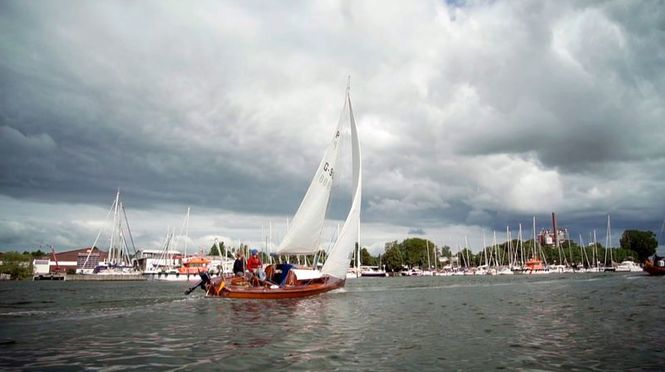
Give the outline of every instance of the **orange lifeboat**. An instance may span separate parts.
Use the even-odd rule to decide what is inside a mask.
[[[528,260],[525,264],[527,268],[527,270],[531,272],[536,271],[540,271],[544,270],[543,262],[539,259],[533,258]]]
[[[209,259],[202,257],[192,257],[187,260],[183,261],[183,265],[177,270],[180,275],[196,275],[201,272],[208,272],[209,266],[211,262]]]

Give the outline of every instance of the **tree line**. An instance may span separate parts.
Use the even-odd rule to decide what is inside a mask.
[[[33,272],[33,265],[32,263],[33,259],[45,256],[47,255],[40,250],[32,252],[24,251],[23,253],[15,252],[16,251],[3,252],[0,258],[0,274],[8,274],[11,280],[18,280],[32,278]]]
[[[509,265],[511,261],[525,261],[535,256],[543,260],[548,264],[562,264],[587,267],[592,266],[610,264],[610,253],[612,262],[619,262],[628,259],[638,262],[642,262],[654,254],[658,245],[655,233],[650,231],[630,230],[625,230],[621,237],[619,247],[605,248],[600,242],[590,245],[580,246],[575,240],[565,240],[560,243],[559,247],[534,245],[533,239],[521,243],[516,239],[493,246],[489,246],[477,253],[473,253],[469,247],[463,247],[456,252],[452,252],[451,248],[445,245],[440,247],[430,240],[418,238],[408,238],[401,242],[394,241],[387,244],[384,253],[379,256],[371,256],[364,247],[361,251],[361,261],[363,265],[385,265],[385,269],[392,272],[415,267],[424,268],[441,268],[443,264],[449,264],[454,261],[456,265],[472,267],[480,266],[490,262],[494,264]],[[438,258],[444,258],[445,263],[439,262]]]

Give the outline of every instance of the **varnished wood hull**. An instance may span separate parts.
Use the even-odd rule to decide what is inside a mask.
[[[344,287],[345,280],[330,277],[326,277],[320,282],[293,285],[276,288],[272,288],[265,286],[260,286],[252,287],[232,285],[230,279],[220,279],[213,280],[211,287],[207,292],[207,296],[212,297],[218,297],[244,299],[282,299],[307,297],[316,295],[336,289]],[[224,280],[224,286],[220,289],[220,280]]]
[[[665,267],[663,267],[655,266],[651,261],[647,261],[644,265],[644,271],[648,272],[650,275],[659,276],[665,275]]]

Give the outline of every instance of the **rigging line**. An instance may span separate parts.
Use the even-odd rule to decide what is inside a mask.
[[[653,253],[657,255],[658,247],[660,247],[662,245],[663,239],[662,241],[663,233],[665,230],[665,219],[664,219],[661,225],[660,231],[659,232],[656,238],[657,238],[657,240],[656,253]]]
[[[127,241],[125,237],[125,233],[121,230],[121,238],[123,246],[123,251],[122,253],[124,257],[122,258],[123,263],[128,265],[132,263],[130,262],[129,257],[129,253],[127,243]]]
[[[88,261],[90,256],[94,250],[95,247],[102,233],[106,228],[107,223],[112,210],[113,210],[113,205],[112,205],[107,214],[105,218],[104,224],[102,228],[99,232],[95,240],[94,241],[89,253],[88,254],[82,266],[82,269],[85,269],[85,265],[86,265]]]
[[[159,257],[157,265],[158,265],[159,267],[160,263],[164,263],[163,266],[166,266],[166,263],[169,255],[170,241],[172,235],[171,233],[171,229],[170,225],[167,229],[167,233],[164,239]]]
[[[121,203],[121,207],[125,218],[125,224],[126,224],[129,235],[131,241],[134,254],[136,254],[136,250],[134,242],[132,233],[128,223],[128,219],[126,213],[126,211],[124,207],[124,204]]]

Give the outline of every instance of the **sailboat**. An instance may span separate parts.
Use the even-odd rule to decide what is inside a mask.
[[[105,224],[100,230],[80,269],[77,269],[77,274],[87,274],[110,275],[118,276],[121,275],[136,275],[141,273],[133,267],[132,258],[136,254],[136,250],[123,203],[120,198],[120,191],[118,190],[112,206],[107,214]],[[88,268],[95,259],[91,260],[91,255],[100,240],[100,236],[109,234],[103,238],[108,238],[109,244],[109,248],[107,256],[105,260],[97,263],[93,270]],[[107,232],[109,219],[112,213],[112,218],[110,232]]]
[[[608,213],[607,224],[606,246],[605,253],[604,265],[603,272],[612,272],[616,271],[615,262],[614,264],[612,252],[614,250],[611,246],[612,243],[611,238],[611,233],[610,216]],[[607,260],[608,252],[609,254],[609,267]]]
[[[358,244],[355,250],[354,248],[353,261],[353,265],[354,267],[347,268],[346,279],[352,279],[359,278],[360,276],[360,266],[361,268],[360,261],[360,247]]]
[[[198,286],[206,291],[207,296],[254,299],[273,299],[306,297],[341,288],[345,285],[347,270],[355,247],[360,245],[359,233],[362,182],[360,145],[350,98],[350,86],[347,86],[343,109],[335,131],[305,195],[281,243],[274,253],[279,256],[319,254],[320,248],[320,240],[330,199],[333,182],[336,177],[337,163],[343,138],[350,136],[353,174],[352,181],[352,202],[348,214],[335,242],[325,254],[325,262],[319,271],[318,265],[313,265],[313,269],[299,269],[289,263],[270,265],[265,268],[265,278],[253,277],[246,281],[244,277],[220,278],[211,279],[207,274],[201,274],[202,279]],[[190,292],[196,287],[192,287],[186,293]]]

